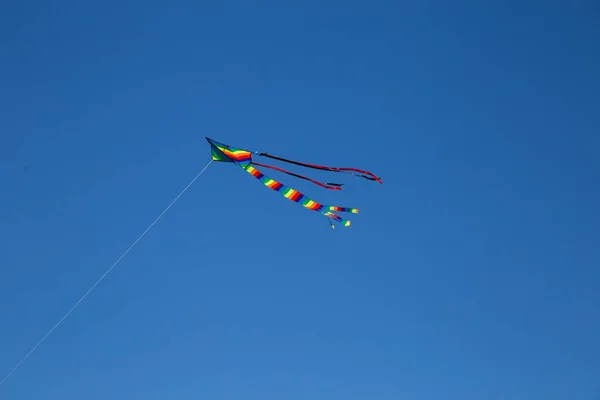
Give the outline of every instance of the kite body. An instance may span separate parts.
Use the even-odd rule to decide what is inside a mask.
[[[279,171],[295,177],[307,180],[321,187],[331,190],[341,190],[341,184],[333,183],[322,183],[301,175],[272,166],[258,163],[252,160],[252,155],[263,156],[285,162],[310,168],[334,172],[347,173],[381,183],[381,179],[369,172],[351,168],[335,168],[303,163],[269,155],[270,154],[259,152],[253,152],[217,142],[207,137],[206,139],[209,143],[211,147],[211,156],[213,161],[234,163],[260,181],[269,188],[279,193],[291,201],[298,203],[310,210],[316,211],[321,213],[329,219],[332,229],[334,227],[330,220],[335,220],[345,226],[350,226],[350,221],[342,218],[333,211],[340,212],[358,213],[358,209],[338,206],[323,205],[309,198],[303,194],[265,175],[254,166],[261,166]]]

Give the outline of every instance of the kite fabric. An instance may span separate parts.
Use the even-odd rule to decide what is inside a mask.
[[[341,212],[358,213],[358,208],[353,208],[325,205],[320,204],[301,193],[265,175],[254,166],[259,166],[275,170],[302,179],[306,180],[326,189],[333,190],[340,190],[343,184],[335,183],[322,183],[302,175],[276,167],[255,162],[252,159],[252,154],[262,156],[284,162],[309,168],[332,172],[346,173],[381,183],[381,179],[370,172],[353,168],[336,168],[304,163],[270,155],[266,153],[258,152],[254,152],[234,147],[217,142],[207,137],[206,138],[211,147],[211,152],[212,160],[218,162],[227,162],[236,164],[269,188],[281,194],[288,199],[301,205],[310,210],[316,211],[321,213],[329,219],[332,229],[334,226],[330,220],[334,220],[345,226],[350,226],[350,221],[342,218],[333,212]]]

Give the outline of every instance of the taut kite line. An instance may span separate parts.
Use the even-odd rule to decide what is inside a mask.
[[[316,165],[291,160],[261,152],[245,150],[221,143],[207,137],[206,138],[211,147],[212,161],[233,163],[239,166],[266,186],[290,200],[300,204],[310,210],[319,212],[328,218],[332,228],[331,218],[345,226],[350,226],[350,221],[342,218],[333,212],[343,212],[358,213],[358,209],[320,204],[301,193],[265,175],[254,166],[259,166],[279,171],[298,178],[306,180],[326,189],[333,190],[341,190],[342,184],[334,183],[322,183],[302,175],[276,167],[255,162],[251,159],[253,154],[304,167],[325,171],[341,173],[346,173],[373,181],[382,183],[381,179],[370,172],[353,168],[339,168]]]
[[[166,213],[205,171],[213,161],[211,159],[206,165],[188,184],[174,199],[144,231],[108,269],[104,273],[72,307],[63,316],[14,367],[8,373],[0,382],[0,387],[34,352],[64,321],[85,299],[100,283],[120,262],[143,238]]]

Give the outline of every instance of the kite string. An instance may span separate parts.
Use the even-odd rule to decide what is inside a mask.
[[[213,162],[212,158],[207,165],[203,168],[161,213],[146,229],[127,249],[106,271],[92,286],[72,307],[46,334],[21,360],[0,382],[0,386],[26,361],[29,357],[62,323],[78,306],[96,287],[117,265],[137,244],[163,216],[177,201],[192,185],[208,167]]]

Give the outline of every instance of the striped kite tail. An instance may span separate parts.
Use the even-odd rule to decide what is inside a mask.
[[[309,210],[318,211],[330,219],[332,219],[346,227],[350,225],[350,221],[342,218],[332,211],[358,213],[358,209],[344,207],[323,205],[309,198],[303,194],[265,175],[251,164],[241,167],[251,175],[260,181],[266,186],[274,191],[278,192],[289,200],[300,204]]]

